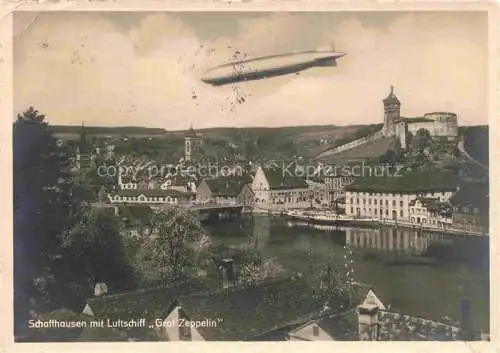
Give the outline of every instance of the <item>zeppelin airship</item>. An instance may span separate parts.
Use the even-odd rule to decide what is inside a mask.
[[[315,50],[290,53],[261,57],[240,61],[236,61],[207,70],[200,79],[204,82],[216,86],[245,81],[256,80],[265,78],[285,75],[295,73],[317,66],[336,66],[337,59],[347,54],[334,51],[333,46],[325,46]]]

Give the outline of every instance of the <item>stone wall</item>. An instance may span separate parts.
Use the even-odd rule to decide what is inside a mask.
[[[349,150],[365,144],[371,141],[373,141],[379,139],[383,137],[383,131],[381,130],[382,131],[378,131],[371,135],[355,140],[343,145],[336,147],[333,148],[329,150],[330,154],[334,154]]]

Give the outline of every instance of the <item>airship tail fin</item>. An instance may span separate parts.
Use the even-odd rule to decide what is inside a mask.
[[[321,52],[334,52],[335,50],[335,48],[333,44],[326,44],[328,45],[321,46],[317,48],[316,47],[316,51]]]

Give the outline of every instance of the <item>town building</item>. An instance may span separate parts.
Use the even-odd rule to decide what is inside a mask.
[[[317,178],[315,179],[310,179],[306,180],[306,182],[310,191],[310,198],[311,202],[310,205],[311,207],[324,208],[329,206],[329,200],[328,195],[327,186],[324,179]]]
[[[346,214],[355,217],[378,219],[400,220],[411,221],[410,206],[411,202],[418,198],[436,198],[442,203],[449,201],[457,190],[457,186],[454,182],[452,176],[438,171],[427,171],[425,172],[413,171],[398,177],[373,177],[357,179],[354,183],[346,187]]]
[[[177,176],[173,176],[168,178],[162,182],[158,187],[162,190],[177,190],[183,192],[196,194],[197,186],[194,178],[189,176],[183,176],[179,175]]]
[[[410,222],[418,224],[426,225],[441,228],[446,228],[451,226],[452,222],[452,210],[450,204],[443,202],[438,198],[417,197],[417,198],[409,202],[410,209],[409,210]]]
[[[485,233],[489,232],[489,182],[481,182],[479,183],[467,183],[460,186],[458,192],[451,198],[450,202],[453,208],[452,215],[452,220],[454,228],[459,228],[471,231],[476,231]]]
[[[252,183],[252,189],[255,195],[254,204],[254,209],[269,210],[285,210],[293,208],[305,208],[310,207],[311,201],[309,188],[305,178],[295,177],[286,175],[280,168],[271,167],[265,168],[259,166]]]
[[[184,155],[184,162],[191,162],[199,157],[200,148],[202,143],[202,137],[195,132],[192,126],[184,138],[184,148],[185,146]]]
[[[246,177],[219,177],[221,178],[207,179],[203,180],[197,188],[196,199],[197,203],[231,204],[238,205],[242,205],[244,209],[249,210],[253,207],[254,199],[254,193],[252,190],[250,185],[251,179]]]
[[[345,193],[345,187],[351,184],[354,180],[354,178],[346,176],[326,176],[325,179],[326,188],[327,196],[327,201],[330,206],[334,205],[340,201],[345,200],[346,191]]]

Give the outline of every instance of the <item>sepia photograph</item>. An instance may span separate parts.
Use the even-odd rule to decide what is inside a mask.
[[[18,11],[13,13],[13,246],[14,342],[299,341],[490,341],[490,220],[488,82],[488,11],[252,11],[223,11],[91,11]]]

